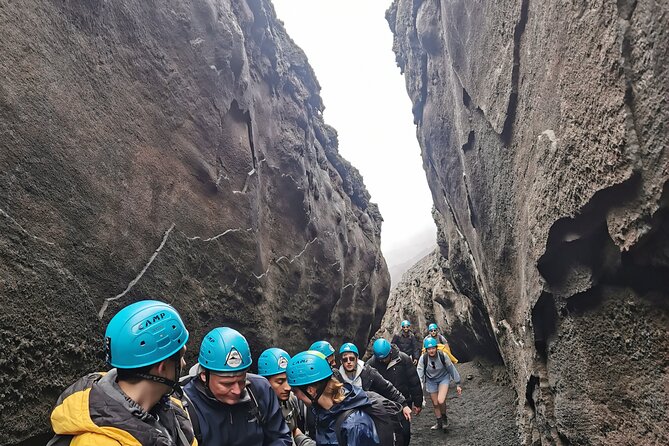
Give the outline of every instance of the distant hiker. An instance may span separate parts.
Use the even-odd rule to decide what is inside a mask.
[[[437,422],[431,429],[447,429],[448,421],[446,409],[446,399],[449,388],[449,384],[451,380],[455,381],[458,397],[462,392],[460,376],[447,354],[437,349],[437,340],[431,337],[424,340],[424,347],[427,351],[421,357],[418,364],[417,371],[418,375],[426,390],[430,394]]]
[[[424,340],[430,337],[435,338],[438,342],[438,344],[448,345],[448,341],[447,340],[439,331],[438,325],[435,323],[431,323],[428,327],[428,334],[429,335],[425,336]]]
[[[413,406],[414,413],[417,415],[421,412],[423,401],[423,394],[420,381],[415,367],[410,357],[403,352],[399,351],[398,347],[385,339],[377,339],[373,345],[373,350],[374,356],[367,361],[366,365],[375,369],[398,390],[405,396],[407,406]],[[403,423],[403,429],[401,441],[398,441],[398,445],[408,445],[411,437],[410,423]]]
[[[313,343],[310,347],[309,350],[317,351],[324,355],[327,359],[327,362],[330,364],[331,368],[336,369],[337,367],[335,354],[335,350],[331,344],[325,340],[321,340]]]
[[[292,446],[292,439],[275,392],[265,378],[247,372],[252,363],[249,346],[245,338],[236,330],[226,327],[212,329],[202,340],[197,364],[191,370],[189,376],[184,379],[184,391],[191,405],[189,413],[195,412],[193,423],[198,440],[202,446]]]
[[[258,374],[266,378],[269,382],[276,394],[281,406],[282,412],[294,440],[295,446],[312,446],[316,444],[306,433],[307,429],[306,424],[308,407],[298,399],[292,391],[287,379],[286,369],[291,357],[284,350],[277,348],[271,348],[264,351],[258,359]],[[310,432],[312,436],[316,432]]]
[[[108,372],[91,373],[77,381],[62,393],[51,415],[51,424],[56,436],[49,442],[48,446],[113,446],[148,445],[181,446],[197,445],[188,416],[178,399],[169,397],[177,387],[181,369],[185,363],[183,358],[189,334],[176,310],[163,302],[146,300],[134,303],[122,309],[110,320],[105,333],[106,360],[113,368]]]
[[[397,345],[400,350],[412,358],[414,365],[416,365],[419,357],[420,357],[420,341],[412,331],[411,328],[411,323],[407,320],[403,320],[401,323],[401,331],[393,336],[392,343]]]
[[[297,354],[289,362],[287,371],[288,381],[298,398],[313,409],[318,427],[316,435],[316,442],[318,446],[342,445],[353,446],[377,446],[381,444],[373,418],[363,410],[371,405],[366,393],[360,388],[339,382],[333,375],[330,365],[323,354],[317,351],[306,351]],[[341,444],[338,439],[338,432],[343,441]]]

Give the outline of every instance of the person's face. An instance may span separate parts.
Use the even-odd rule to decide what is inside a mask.
[[[336,366],[336,358],[334,354],[331,355],[326,358],[326,359],[331,367],[335,368]]]
[[[435,356],[437,351],[437,347],[431,347],[426,349],[427,352],[430,357],[434,357]]]
[[[300,389],[295,387],[294,392],[294,393],[300,401],[302,401],[305,405],[310,406],[312,405],[312,402],[310,398]],[[312,386],[308,386],[306,390],[311,393],[312,388],[314,391],[313,395],[311,396],[315,396],[315,390]]]
[[[437,333],[437,329],[431,329],[433,330],[429,330],[429,333],[431,337],[435,337],[436,339]]]
[[[410,329],[410,327],[408,326],[404,326],[403,325],[402,330],[404,333],[408,333]]]
[[[341,358],[342,364],[344,368],[347,372],[351,372],[356,369],[357,365],[357,356],[354,354],[350,352],[346,352],[342,354]]]
[[[288,383],[286,373],[279,373],[281,374],[274,375],[267,378],[269,382],[277,396],[280,401],[286,401],[290,398],[291,387]]]
[[[210,373],[209,389],[217,400],[225,404],[233,405],[238,403],[244,391],[246,383],[246,373],[235,376],[220,376]],[[204,373],[202,373],[200,378],[204,380]]]

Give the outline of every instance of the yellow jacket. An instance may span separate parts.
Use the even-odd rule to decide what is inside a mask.
[[[151,412],[158,413],[158,417],[145,412],[135,403],[127,399],[115,383],[117,370],[113,369],[108,373],[92,373],[80,379],[64,391],[51,415],[51,423],[56,436],[47,444],[50,446],[197,446],[190,421],[186,412],[177,398],[165,398]]]

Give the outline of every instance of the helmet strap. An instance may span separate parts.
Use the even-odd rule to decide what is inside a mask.
[[[179,388],[179,384],[178,380],[176,381],[165,378],[160,376],[142,373],[136,373],[135,376],[147,380],[163,384],[171,388],[170,395]]]

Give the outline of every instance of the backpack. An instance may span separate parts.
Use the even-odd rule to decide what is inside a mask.
[[[370,416],[374,423],[380,442],[380,446],[395,446],[395,432],[402,431],[402,420],[404,416],[402,412],[402,405],[386,398],[377,393],[370,391],[366,391],[367,396],[371,404],[367,406],[350,409],[343,412],[338,416],[335,425],[335,431],[339,446],[347,446],[341,435],[341,427],[350,414],[357,410],[361,410]]]
[[[451,354],[450,346],[446,344],[438,344],[437,346],[437,350],[442,352],[446,354],[449,358],[453,364],[457,364],[459,362],[457,358],[453,356],[452,352]],[[422,354],[426,353],[426,349],[422,348],[421,354]],[[442,359],[442,364],[444,361],[442,357]],[[426,363],[423,365],[426,366]]]

